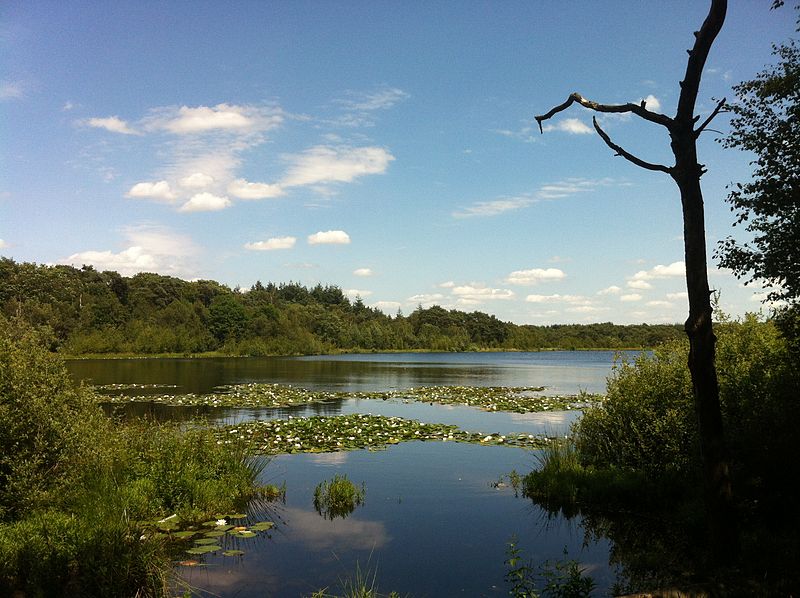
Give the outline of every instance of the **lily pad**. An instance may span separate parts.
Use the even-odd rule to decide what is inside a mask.
[[[210,531],[203,534],[205,537],[212,538],[220,537],[225,535],[225,531],[219,530],[213,530],[215,531]]]
[[[194,541],[195,545],[212,545],[217,543],[219,541],[215,538],[201,538]]]
[[[230,532],[230,535],[237,538],[251,538],[257,536],[256,532],[251,531],[247,530],[248,531],[244,531]]]
[[[217,551],[222,549],[222,547],[216,544],[211,545],[207,545],[197,546],[193,548],[186,550],[186,554],[199,555],[205,554]]]
[[[258,532],[259,531],[265,531],[270,529],[274,527],[275,523],[268,521],[264,521],[256,523],[250,526],[250,530]]]
[[[238,513],[234,514],[228,515],[227,516],[226,518],[230,520],[235,520],[244,519],[248,516],[246,514]]]
[[[240,556],[244,554],[244,551],[240,550],[233,549],[229,550],[225,550],[222,554],[227,557]]]
[[[198,534],[200,532],[196,531],[179,531],[181,532],[176,532],[172,534],[172,537],[179,539],[187,539],[192,537]]]

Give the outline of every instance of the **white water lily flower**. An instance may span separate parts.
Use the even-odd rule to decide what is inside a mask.
[[[219,526],[223,526],[227,525],[227,523],[226,519],[219,519],[216,521],[216,525]]]
[[[483,442],[486,442],[491,440],[492,438],[492,436],[490,435],[486,435],[488,436],[484,437]]]

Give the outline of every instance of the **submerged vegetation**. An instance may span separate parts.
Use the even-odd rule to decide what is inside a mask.
[[[98,272],[89,265],[79,269],[67,265],[45,266],[0,258],[0,314],[21,319],[36,327],[47,327],[52,331],[51,348],[72,356],[122,354],[137,355],[218,353],[228,355],[286,355],[365,351],[400,351],[419,350],[440,351],[602,348],[611,349],[652,347],[665,340],[679,338],[683,334],[680,325],[620,325],[608,324],[535,326],[509,324],[483,312],[466,313],[437,306],[415,309],[408,317],[399,312],[392,316],[365,305],[361,299],[350,300],[339,287],[317,285],[310,289],[297,283],[279,284],[258,282],[249,289],[232,289],[211,280],[188,281],[146,272],[128,278],[113,271]]]

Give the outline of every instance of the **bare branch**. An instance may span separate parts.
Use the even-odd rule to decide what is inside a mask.
[[[699,137],[699,136],[703,131],[720,112],[724,109],[726,102],[726,98],[721,99],[715,108],[709,116],[695,131],[695,137]]]
[[[584,98],[576,92],[573,92],[565,102],[553,108],[544,115],[535,116],[535,119],[539,125],[540,132],[543,132],[542,122],[551,118],[556,114],[565,110],[576,102],[583,106],[596,112],[611,113],[632,113],[644,119],[669,128],[672,124],[673,120],[665,115],[648,110],[644,100],[639,104],[630,103],[622,104],[601,104]]]
[[[595,117],[593,117],[593,124],[595,129],[602,139],[611,149],[615,151],[616,155],[620,156],[640,167],[648,170],[664,172],[668,174],[672,172],[669,167],[659,164],[650,163],[640,159],[613,142],[610,138],[600,127]]]

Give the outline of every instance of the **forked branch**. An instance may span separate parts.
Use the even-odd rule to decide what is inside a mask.
[[[576,102],[583,106],[596,112],[609,113],[633,113],[648,121],[670,128],[673,122],[673,120],[665,115],[648,110],[644,100],[638,104],[631,103],[621,104],[602,104],[586,99],[576,92],[573,92],[565,102],[553,108],[545,114],[534,117],[543,133],[543,121],[550,119],[556,114],[565,110]]]
[[[695,131],[695,137],[699,137],[699,136],[717,115],[725,108],[726,102],[726,98],[721,99],[715,108],[709,116]]]
[[[593,124],[595,129],[606,144],[618,155],[626,159],[636,165],[647,170],[658,171],[671,174],[671,168],[660,164],[650,163],[639,158],[629,152],[611,140],[609,136],[605,133],[599,125],[596,118],[593,116]]]

